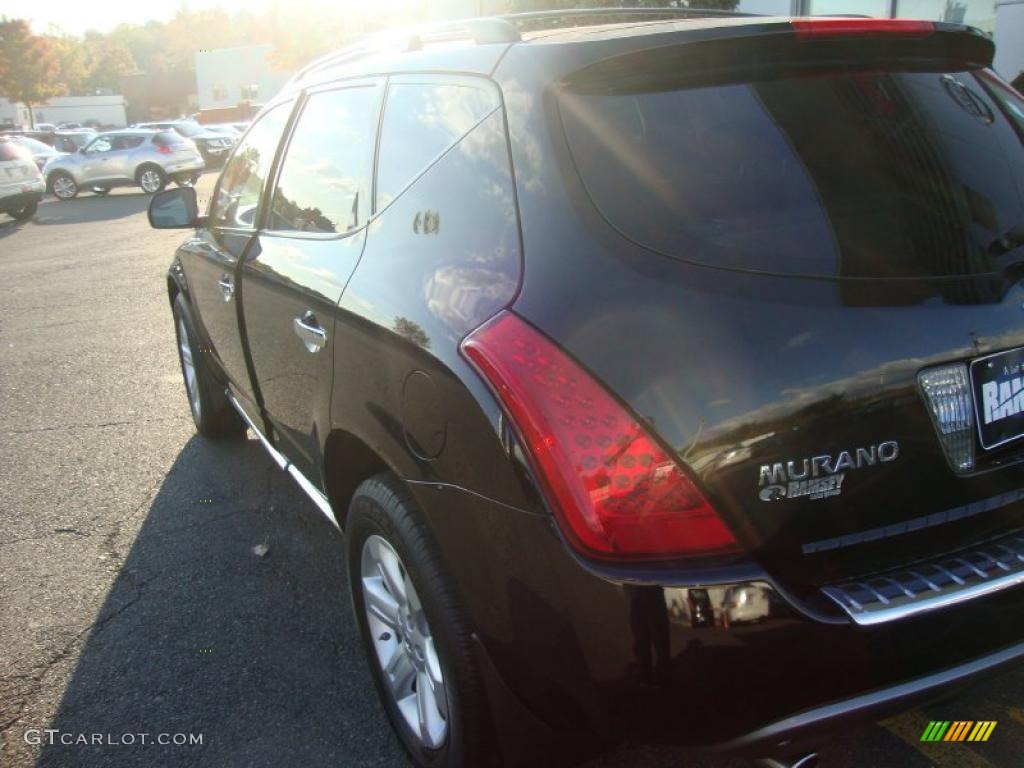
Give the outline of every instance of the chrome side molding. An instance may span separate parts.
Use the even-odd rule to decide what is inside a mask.
[[[885,573],[859,581],[823,587],[821,592],[839,605],[857,625],[870,626],[891,622],[968,601],[1024,583],[1024,536],[1018,533],[946,557]]]
[[[303,473],[272,445],[268,439],[243,409],[240,404],[230,391],[226,389],[226,395],[232,406],[258,438],[264,448],[278,466],[289,474],[331,523],[340,530],[339,525],[327,498]]]

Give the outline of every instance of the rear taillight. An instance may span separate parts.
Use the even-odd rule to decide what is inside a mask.
[[[842,37],[926,37],[935,31],[934,23],[930,21],[903,19],[847,18],[812,18],[792,20],[791,24],[798,39],[805,40]]]
[[[463,352],[498,395],[525,444],[534,468],[567,538],[584,553],[607,558],[672,558],[733,552],[739,548],[732,534],[686,473],[650,435],[635,417],[561,349],[515,314],[503,311],[468,336],[462,344]]]
[[[171,147],[167,145],[157,145],[157,149],[158,153],[166,155],[172,154],[173,151]]]

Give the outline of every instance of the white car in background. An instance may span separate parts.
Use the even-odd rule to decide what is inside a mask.
[[[0,212],[5,213],[18,220],[27,220],[34,215],[45,190],[42,174],[28,151],[13,140],[0,137]]]

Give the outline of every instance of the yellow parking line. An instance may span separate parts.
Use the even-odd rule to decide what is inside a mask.
[[[996,768],[993,764],[971,749],[966,743],[950,742],[921,742],[921,736],[932,719],[917,709],[881,722],[882,726],[922,754],[937,768]]]

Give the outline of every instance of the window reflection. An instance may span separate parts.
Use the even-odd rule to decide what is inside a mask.
[[[460,139],[497,106],[496,98],[490,91],[469,85],[437,84],[397,84],[389,88],[383,124],[377,182],[377,208],[385,206],[411,181],[442,153]]]
[[[230,160],[221,177],[210,211],[210,220],[216,226],[250,228],[255,225],[256,210],[267,173],[290,110],[290,104],[282,104],[263,115],[253,126]]]
[[[273,197],[269,227],[274,230],[325,233],[344,233],[360,227],[367,217],[370,167],[372,163],[377,89],[367,86],[318,93],[310,97],[300,116],[286,153]]]
[[[652,249],[678,257],[728,268],[849,278],[898,278],[993,273],[1001,267],[991,258],[989,245],[1024,216],[1017,180],[1024,171],[1024,155],[998,108],[969,72],[921,73],[872,71],[756,81],[718,87],[647,92],[567,93],[561,99],[563,117],[576,163],[592,198],[606,218],[628,237]]]

